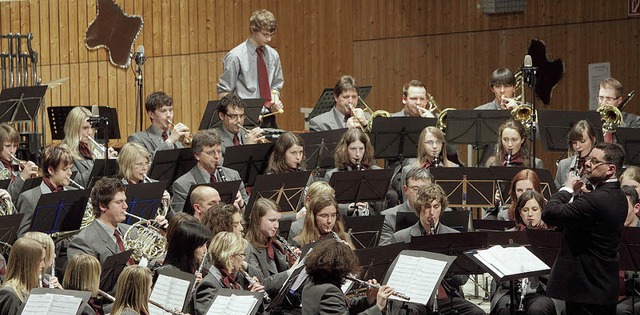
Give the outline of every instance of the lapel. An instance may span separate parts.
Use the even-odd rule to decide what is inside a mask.
[[[164,141],[162,139],[162,132],[158,129],[151,125],[146,131],[146,135],[150,142],[154,144],[155,147],[161,146]]]
[[[190,173],[194,180],[196,184],[203,184],[207,183],[201,171],[197,165],[195,166],[194,166],[190,172]]]
[[[100,224],[96,221],[94,221],[89,227],[93,228],[96,234],[106,249],[110,251],[113,254],[117,254],[118,252],[117,244],[115,243],[111,237]],[[121,235],[123,235],[122,232]]]
[[[419,220],[417,223],[412,226],[409,232],[410,232],[410,236],[422,236],[422,231],[421,233],[420,227],[419,225],[421,224]]]
[[[334,105],[333,109],[332,107],[332,112],[334,116],[334,118],[333,120],[329,120],[329,122],[332,126],[331,127],[336,129],[345,128],[346,128],[346,123],[344,122],[342,122],[342,116],[337,110]]]
[[[278,273],[277,268],[275,262],[270,262],[267,256],[267,252],[266,248],[262,248],[260,249],[256,249],[259,262],[262,270],[266,277],[272,274],[276,274]],[[276,259],[278,259],[277,252],[275,258]],[[266,270],[268,272],[265,272],[265,268]]]

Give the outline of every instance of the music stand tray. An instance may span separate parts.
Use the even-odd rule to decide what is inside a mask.
[[[595,111],[569,111],[547,110],[537,110],[538,122],[538,127],[540,131],[540,137],[544,149],[548,151],[566,152],[569,146],[567,136],[569,132],[576,123],[581,120],[587,120],[593,126],[596,131],[598,140],[602,140],[601,128],[602,124],[599,113]]]
[[[616,131],[616,136],[619,144],[623,146],[625,153],[625,165],[640,165],[640,133],[638,132],[639,128],[618,128]]]
[[[354,171],[348,171],[336,172],[332,174],[329,184],[336,190],[336,201],[339,203],[364,202],[372,202],[384,200],[392,178],[394,171],[393,169],[380,169],[376,170]]]
[[[7,88],[3,89],[0,95],[0,122],[5,122],[9,123],[21,121],[34,121],[47,90],[47,86],[34,86]]]
[[[253,187],[256,178],[260,174],[264,174],[268,164],[269,158],[274,148],[275,144],[273,143],[265,143],[263,144],[258,144],[231,146],[226,148],[224,158],[224,166],[236,170],[247,187]]]
[[[306,163],[307,169],[314,170],[333,168],[335,165],[334,155],[336,147],[344,133],[349,129],[343,128],[342,129],[315,132],[301,133],[298,135],[304,140],[304,150],[306,158]]]
[[[221,182],[202,184],[192,185],[189,189],[183,210],[183,212],[189,213],[193,214],[194,212],[190,199],[190,195],[196,187],[203,186],[208,186],[214,188],[219,193],[221,200],[220,202],[226,204],[233,204],[236,198],[236,195],[240,188],[241,182],[239,179],[234,181]]]
[[[127,212],[145,219],[150,220],[156,217],[158,213],[158,209],[162,206],[162,198],[166,185],[166,181],[158,181],[160,182],[145,183],[141,183],[133,185],[126,185],[126,193],[128,207]],[[138,219],[130,216],[127,216],[125,223],[130,225],[139,221]]]
[[[250,211],[245,211],[245,216],[249,216],[253,208],[253,204],[257,198],[265,198],[273,200],[280,208],[281,212],[296,212],[304,203],[303,194],[312,172],[306,171],[304,172],[294,172],[281,174],[261,175],[257,176],[253,190],[249,200],[247,208]]]
[[[318,115],[322,114],[331,110],[335,102],[333,96],[334,88],[325,88],[321,94],[312,111],[307,118],[307,121],[313,118]],[[358,94],[360,98],[365,99],[371,91],[372,86],[361,86]]]
[[[59,232],[74,231],[80,228],[84,214],[88,198],[88,192],[81,190],[68,190],[70,191],[55,192],[41,195],[36,206],[30,228],[31,231],[38,231],[50,235]]]
[[[372,143],[374,147],[374,155],[376,158],[393,159],[397,159],[415,158],[417,155],[417,149],[419,145],[419,137],[424,128],[436,125],[436,118],[410,117],[375,117],[373,123],[373,127],[370,134]]]

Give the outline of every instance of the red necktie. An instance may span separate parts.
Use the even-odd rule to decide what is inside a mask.
[[[441,283],[438,287],[437,292],[437,299],[440,300],[447,299],[448,296],[447,295],[446,291]]]
[[[166,141],[168,139],[168,135],[166,131],[163,131],[161,136],[162,136],[163,141]]]
[[[234,134],[233,141],[233,145],[236,146],[240,145],[240,143],[239,138],[237,134]]]
[[[215,174],[211,174],[210,177],[210,183],[216,183],[217,181],[216,176],[215,178]]]
[[[267,109],[271,107],[271,95],[270,86],[267,69],[263,54],[261,47],[256,48],[257,56],[258,78],[259,90],[260,88],[260,94],[261,98],[265,99],[264,105]]]
[[[609,132],[605,132],[604,135],[604,141],[608,143],[612,143],[614,142],[613,139],[613,133]]]
[[[116,237],[116,241],[120,252],[124,252],[125,250],[123,241],[120,235],[120,232],[116,229],[115,228],[114,235]],[[135,265],[135,261],[131,258],[129,258],[129,265]]]

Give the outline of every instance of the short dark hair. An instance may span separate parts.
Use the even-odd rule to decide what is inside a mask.
[[[334,96],[339,97],[344,91],[354,89],[358,95],[359,93],[360,95],[360,88],[355,78],[349,75],[344,75],[338,79],[334,87]]]
[[[211,230],[213,236],[222,231],[233,232],[234,229],[233,224],[233,215],[236,213],[240,213],[239,209],[232,205],[220,203],[210,207],[205,213],[202,223]]]
[[[407,183],[409,179],[414,180],[423,180],[431,182],[434,182],[434,178],[432,174],[431,174],[429,170],[421,167],[413,167],[405,176],[405,183]]]
[[[235,108],[244,109],[246,106],[242,98],[240,98],[237,94],[233,93],[229,93],[223,97],[219,102],[218,108],[218,112],[225,114],[227,114],[228,110],[230,106]]]
[[[152,93],[148,95],[145,101],[145,108],[147,112],[152,112],[165,106],[173,106],[173,99],[165,93],[161,91],[157,91]]]
[[[512,71],[507,68],[499,68],[495,70],[492,73],[490,80],[490,86],[492,87],[496,85],[515,85],[516,81],[515,76]]]
[[[631,186],[625,185],[621,187],[621,188],[625,194],[631,204],[634,205],[639,202],[639,197],[637,192],[635,188]]]
[[[192,144],[192,152],[195,154],[202,152],[205,146],[210,146],[219,145],[223,142],[220,137],[215,130],[211,129],[207,129],[205,130],[201,130],[197,132],[193,135]]]
[[[616,143],[599,142],[593,147],[604,151],[604,158],[606,163],[612,164],[616,166],[616,177],[619,177],[622,171],[623,164],[624,160],[624,149],[620,144]]]
[[[407,83],[404,84],[402,89],[403,93],[403,96],[407,97],[408,89],[411,87],[420,87],[425,89],[426,91],[426,87],[425,85],[422,81],[416,80],[412,80]]]
[[[277,21],[273,13],[265,9],[261,9],[253,12],[250,18],[249,22],[250,32],[258,32],[264,30],[271,32],[275,32],[277,29]]]
[[[587,135],[592,141],[594,145],[597,142],[596,133],[594,126],[586,120],[581,120],[576,122],[567,135],[569,146],[569,151],[574,151],[572,147],[572,142],[582,140],[587,140],[582,138],[585,131]]]
[[[305,263],[305,268],[307,273],[310,277],[314,284],[331,283],[335,285],[340,286],[348,275],[357,273],[360,269],[358,259],[353,249],[346,242],[338,242],[332,238],[326,238],[318,243],[306,258]]]
[[[107,206],[113,199],[116,193],[125,191],[125,187],[121,180],[115,178],[103,177],[95,183],[94,187],[91,191],[91,198],[94,214],[97,219],[101,214],[100,205]]]
[[[61,165],[65,166],[69,165],[73,163],[73,159],[71,154],[69,150],[59,145],[50,145],[45,148],[43,155],[42,162],[44,177],[48,178],[52,175],[48,172],[49,167],[51,167],[55,170]]]

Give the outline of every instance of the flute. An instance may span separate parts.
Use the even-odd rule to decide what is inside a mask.
[[[240,270],[241,273],[250,284],[251,285],[253,285],[257,282],[244,270],[245,269],[241,267]],[[266,291],[263,290],[263,298],[266,303],[270,303],[271,301],[271,299]]]
[[[55,258],[54,258],[51,265],[51,272],[49,281],[48,286],[50,288],[54,288],[54,285],[52,280],[51,280],[54,276],[55,278]]]
[[[70,184],[71,184],[78,188],[82,190],[85,190],[85,187],[84,187],[73,180],[69,177],[70,178],[66,178],[69,180]]]
[[[351,276],[347,276],[346,278],[361,285],[366,286],[369,288],[377,289],[381,288],[379,284],[372,284],[368,282],[361,280]],[[392,295],[393,295],[406,300],[410,300],[410,297],[402,293],[395,291],[397,292],[392,293]]]
[[[164,311],[169,313],[173,315],[180,315],[184,314],[184,313],[176,311],[172,311],[167,309],[159,303],[149,299],[148,303],[153,305],[163,310]],[[111,302],[115,302],[115,297],[107,293],[102,290],[98,289],[98,294],[102,296]]]
[[[297,260],[299,260],[299,255],[297,255],[293,249],[293,247],[281,236],[277,234],[275,235],[278,241],[280,242],[287,252],[288,252]]]

